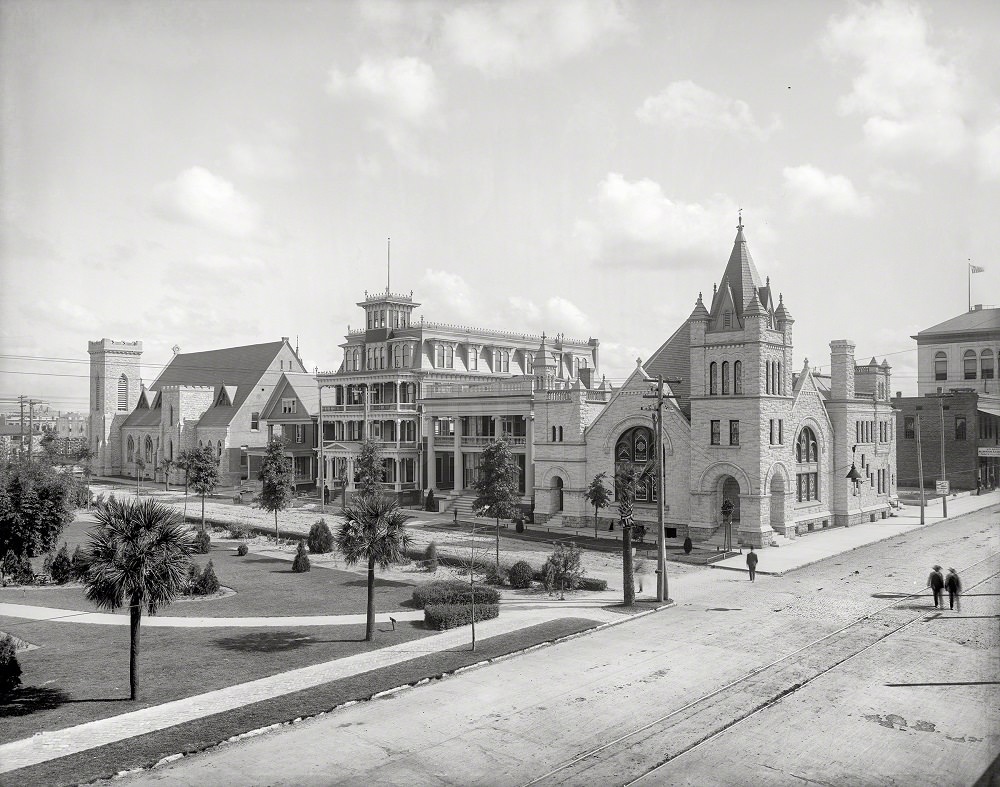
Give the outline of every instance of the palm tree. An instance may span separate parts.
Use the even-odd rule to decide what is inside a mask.
[[[169,491],[169,476],[172,469],[175,465],[174,461],[168,458],[166,458],[161,461],[160,467],[164,474],[165,491]]]
[[[368,567],[366,641],[372,641],[374,626],[374,600],[375,566],[384,569],[403,558],[410,543],[410,534],[404,530],[407,514],[399,508],[395,500],[378,495],[362,495],[354,500],[344,511],[344,519],[337,532],[336,543],[348,566],[366,560]]]
[[[130,612],[130,700],[137,699],[138,680],[137,669],[141,615],[144,607],[151,614],[167,604],[182,591],[190,563],[193,535],[187,531],[176,512],[148,498],[143,500],[119,500],[112,498],[96,511],[97,528],[89,534],[90,571],[86,584],[86,597],[100,608],[114,611],[128,604]]]
[[[631,465],[623,465],[616,474],[615,478],[618,494],[618,504],[620,523],[623,535],[623,582],[624,604],[628,606],[634,605],[635,593],[632,559],[631,534],[633,525],[633,505],[639,484],[644,481],[644,477]]]

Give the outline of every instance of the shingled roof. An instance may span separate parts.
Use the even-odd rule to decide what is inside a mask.
[[[676,399],[679,408],[690,420],[690,323],[685,321],[664,344],[654,352],[643,366],[645,373],[653,378],[663,374],[665,379],[674,378],[681,378],[681,383],[668,383],[668,387]]]
[[[1000,331],[1000,308],[985,308],[967,312],[926,329],[911,337],[919,343],[931,342],[939,338],[953,338],[957,334],[978,333]]]
[[[751,256],[743,231],[743,226],[741,222],[734,242],[734,246],[710,310],[711,315],[714,321],[722,307],[722,294],[728,290],[732,292],[733,304],[738,320],[742,323],[744,306],[754,297],[760,302],[761,294],[761,279]]]

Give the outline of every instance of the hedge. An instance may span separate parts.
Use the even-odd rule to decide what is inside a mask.
[[[460,580],[446,580],[426,583],[415,588],[413,592],[413,603],[416,608],[423,609],[430,605],[463,603],[468,604],[472,596],[472,589],[470,585]],[[495,588],[478,584],[475,588],[475,601],[477,605],[499,604],[500,592]]]
[[[589,591],[602,591],[607,590],[607,581],[603,579],[588,577],[580,577],[577,582],[577,589]]]
[[[472,622],[472,604],[466,603],[464,604],[430,604],[425,609],[425,626],[432,629],[441,631],[467,625]],[[479,621],[493,619],[499,617],[499,605],[495,603],[480,604],[475,604],[475,620]]]

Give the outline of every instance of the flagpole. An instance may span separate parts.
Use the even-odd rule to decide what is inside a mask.
[[[967,262],[968,293],[968,312],[972,312],[971,305],[971,281],[972,269],[971,258]]]

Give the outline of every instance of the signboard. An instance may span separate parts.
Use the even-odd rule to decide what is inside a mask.
[[[936,480],[936,493],[940,495],[946,495],[950,494],[950,482],[947,480]]]
[[[987,447],[978,447],[978,457],[1000,457],[1000,446],[991,446]]]

